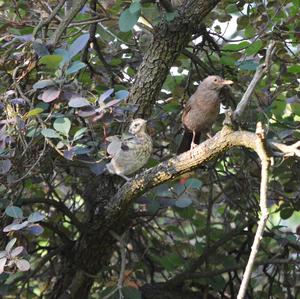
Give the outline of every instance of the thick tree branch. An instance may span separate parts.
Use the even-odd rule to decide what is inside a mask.
[[[116,210],[121,211],[127,210],[127,206],[131,204],[136,198],[151,188],[175,178],[182,174],[199,167],[202,164],[212,159],[221,153],[231,148],[240,146],[252,149],[252,150],[256,151],[256,134],[245,131],[234,131],[226,126],[211,139],[209,139],[202,143],[193,150],[182,154],[166,161],[153,168],[149,169],[138,175],[133,179],[122,186],[114,197],[109,203],[107,207],[110,215],[108,216],[111,220],[115,218],[111,213],[115,214]]]
[[[177,57],[190,41],[192,35],[197,29],[204,18],[215,6],[220,0],[212,0],[208,1],[200,0],[186,0],[178,11],[178,16],[171,22],[162,21],[160,25],[155,28],[153,39],[149,44],[149,47],[139,68],[133,85],[130,91],[129,100],[130,104],[136,104],[139,108],[135,114],[147,119],[151,113],[153,105],[157,99],[159,93],[171,66]]]

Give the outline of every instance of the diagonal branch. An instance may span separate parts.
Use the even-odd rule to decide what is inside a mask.
[[[50,47],[55,47],[55,46],[58,42],[62,36],[64,32],[73,19],[85,4],[88,1],[86,0],[76,0],[78,1],[74,1],[72,7],[68,12],[56,30],[53,34],[49,44]]]
[[[272,40],[267,49],[265,60],[265,62],[257,67],[255,74],[253,78],[237,107],[233,115],[233,120],[237,120],[243,113],[246,107],[255,88],[260,80],[270,67],[272,57],[275,51],[275,42],[273,41]]]

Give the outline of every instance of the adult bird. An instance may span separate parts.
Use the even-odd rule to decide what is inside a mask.
[[[152,153],[152,141],[151,137],[147,134],[146,129],[146,123],[147,123],[144,119],[138,118],[132,121],[129,128],[129,135],[121,139],[116,136],[111,136],[106,139],[111,142],[107,149],[108,154],[110,155],[112,159],[106,166],[107,169],[110,173],[118,175],[129,181],[128,175],[132,174],[141,168],[146,164]]]
[[[177,152],[179,154],[194,148],[199,143],[201,134],[206,134],[209,132],[219,113],[221,100],[220,95],[220,90],[226,85],[232,84],[233,81],[224,79],[219,76],[212,75],[206,78],[201,82],[196,91],[188,100],[183,111],[182,118],[182,122],[185,130],[183,138]]]

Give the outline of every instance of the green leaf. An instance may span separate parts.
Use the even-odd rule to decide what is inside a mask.
[[[169,12],[165,13],[165,18],[167,22],[171,22],[177,15],[178,17],[178,12],[176,11],[172,12]]]
[[[227,65],[234,66],[236,62],[236,59],[232,58],[234,57],[222,55],[221,59],[220,57],[220,61],[223,65]]]
[[[46,55],[42,57],[41,58],[39,61],[41,64],[45,64],[48,68],[55,69],[57,69],[60,63],[63,59],[64,58],[60,55]]]
[[[244,41],[240,43],[236,43],[226,44],[222,49],[222,50],[227,51],[237,51],[241,50],[245,48],[250,44],[248,43],[250,42]]]
[[[290,73],[295,74],[300,73],[300,65],[298,64],[288,67],[288,71],[287,69],[288,73]]]
[[[87,130],[87,128],[85,127],[83,128],[82,128],[75,132],[77,133],[74,134],[73,141],[75,141],[81,138],[83,135]]]
[[[124,99],[128,97],[129,93],[127,90],[120,90],[116,92],[115,93],[115,99],[119,99],[120,100]]]
[[[33,86],[34,89],[41,89],[46,87],[55,85],[55,81],[53,80],[45,79],[47,80],[41,80],[35,83]]]
[[[8,242],[5,248],[6,251],[9,252],[11,251],[17,240],[18,239],[14,238]]]
[[[71,45],[68,50],[69,58],[70,60],[82,50],[86,45],[90,37],[90,35],[88,34],[84,34],[80,36],[71,44]]]
[[[66,74],[68,75],[76,72],[85,67],[86,67],[86,64],[80,61],[76,61],[67,69]]]
[[[187,180],[184,185],[188,188],[198,189],[202,187],[202,181],[198,179],[194,178],[191,178]]]
[[[257,40],[248,47],[245,52],[248,55],[255,55],[263,46],[263,42],[259,39]]]
[[[121,14],[119,20],[119,25],[120,31],[125,32],[132,30],[132,29],[137,22],[140,15],[140,10],[135,13],[131,13],[129,9],[125,9]]]
[[[252,60],[247,60],[240,63],[238,62],[236,63],[238,67],[242,70],[253,71],[255,71],[258,66],[258,63]]]
[[[133,14],[139,12],[141,8],[141,5],[139,1],[135,1],[133,2],[132,2],[129,8],[130,13]]]
[[[280,211],[280,215],[281,219],[285,219],[284,220],[289,218],[293,215],[294,211],[295,210],[289,207],[287,208],[285,208]]]
[[[123,289],[122,287],[122,292],[124,296],[124,299],[142,299],[142,295],[140,291],[136,288],[128,287],[124,287]]]
[[[34,212],[30,214],[27,220],[32,223],[41,221],[42,220],[45,218],[45,215],[44,215],[39,212]]]
[[[179,208],[186,208],[192,204],[192,200],[189,198],[183,198],[175,201],[175,206]]]
[[[41,108],[35,108],[31,110],[26,114],[26,117],[30,117],[38,115],[45,110]]]
[[[8,206],[5,210],[5,214],[13,218],[20,219],[24,218],[23,217],[23,213],[22,209],[16,206]]]
[[[71,123],[69,119],[65,117],[61,117],[63,118],[57,118],[54,122],[53,126],[55,130],[61,133],[66,136],[68,136],[71,127]]]
[[[175,269],[183,264],[183,262],[180,256],[179,256],[175,253],[171,253],[166,255],[165,256],[160,258],[159,261],[162,265],[167,271],[171,271]]]
[[[72,97],[68,104],[70,106],[68,107],[78,108],[83,107],[90,106],[90,102],[84,98],[82,97],[74,97],[73,99]]]
[[[47,129],[43,129],[41,132],[42,135],[47,138],[61,138],[59,134],[54,130],[53,129],[49,129],[45,128]]]

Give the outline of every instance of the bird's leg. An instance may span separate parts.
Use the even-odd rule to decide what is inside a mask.
[[[206,134],[209,139],[212,139],[213,137],[209,131],[207,134]]]
[[[193,135],[191,143],[190,150],[194,149],[197,145],[194,141],[195,139],[196,132],[194,131],[193,130]]]
[[[123,174],[119,173],[117,174],[120,176],[128,182],[130,180],[132,179]]]

